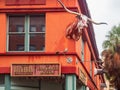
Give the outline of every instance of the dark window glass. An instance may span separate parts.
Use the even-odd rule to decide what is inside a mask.
[[[24,51],[24,42],[25,38],[24,40],[25,36],[22,34],[9,34],[9,51]],[[18,49],[21,47],[17,45],[21,45],[22,43],[23,47],[22,45],[23,49]]]
[[[39,51],[44,50],[45,46],[45,35],[42,33],[36,34],[32,33],[31,35],[30,33],[30,45],[34,46],[36,49],[37,50]],[[38,44],[38,42],[39,42],[39,43]]]
[[[44,16],[30,16],[30,32],[45,32],[45,20]]]
[[[5,83],[5,75],[0,74],[0,86],[4,85]]]
[[[13,16],[9,17],[9,32],[24,32],[24,27],[25,21],[25,17],[21,16]]]

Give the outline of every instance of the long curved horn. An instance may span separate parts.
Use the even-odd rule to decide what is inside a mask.
[[[87,17],[88,22],[89,21],[97,25],[106,24],[106,25],[108,24],[104,22],[100,22],[100,23],[94,21],[90,18],[88,18],[87,16],[80,13],[69,10],[61,1],[62,0],[57,0],[66,11],[72,14],[73,14],[83,17],[83,16]]]
[[[67,8],[61,1],[62,0],[57,0],[66,11],[72,14],[78,15],[81,16],[81,14],[77,12],[72,11],[68,9]]]
[[[107,26],[107,23],[103,22],[98,22],[100,23],[93,21],[91,18],[87,18],[87,20],[97,25],[106,24]]]

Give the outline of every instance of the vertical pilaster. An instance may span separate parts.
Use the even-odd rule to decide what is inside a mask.
[[[5,90],[10,90],[11,86],[11,81],[10,76],[11,75],[7,74],[5,76]]]
[[[64,90],[76,90],[76,75],[66,75],[66,79],[65,82],[66,88],[65,86],[66,89]]]

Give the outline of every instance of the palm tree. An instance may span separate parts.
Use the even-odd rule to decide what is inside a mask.
[[[120,43],[120,23],[118,26],[114,26],[111,30],[111,31],[108,32],[108,35],[106,35],[107,39],[107,41],[106,39],[103,43],[103,48],[106,49],[112,49],[110,50],[114,51],[114,49],[116,46],[117,45]]]
[[[107,72],[106,75],[108,79],[109,79],[111,83],[113,83],[116,88],[116,89],[120,89],[120,23],[118,26],[114,26],[111,30],[111,32],[110,30],[106,36],[107,40],[104,41],[102,45],[104,50],[103,50],[101,55],[104,57],[104,63],[105,61],[104,65],[105,63],[104,69],[108,71]]]

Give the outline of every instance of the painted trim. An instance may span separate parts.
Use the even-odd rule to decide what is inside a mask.
[[[92,90],[94,90],[95,89],[95,85],[89,80],[87,83],[87,86]],[[98,87],[97,89],[98,90]]]
[[[25,46],[25,51],[28,52],[29,50],[29,46],[30,44],[29,41],[30,43],[29,39],[30,37],[29,32],[30,22],[29,24],[30,19],[29,21],[30,17],[29,15],[25,15],[25,35],[24,39],[25,37],[24,46],[25,44],[24,48]]]
[[[62,67],[61,68],[61,73],[64,74],[76,74],[76,67],[64,66]],[[10,73],[11,72],[10,67],[0,67],[0,74]]]
[[[0,74],[9,74],[10,72],[10,67],[0,67]]]
[[[72,74],[73,75],[66,75],[65,82],[65,86],[66,84],[65,89],[66,90],[76,90],[76,75]]]
[[[72,89],[72,90],[76,90],[76,77],[77,76],[73,75],[72,76],[73,85],[71,86],[73,86]]]
[[[9,18],[6,14],[7,22],[7,26],[6,24],[7,29],[6,38],[6,49],[7,53],[8,51],[9,43],[8,45],[9,41],[9,33],[8,35],[9,29]]]
[[[30,0],[18,0],[16,3],[16,0],[5,0],[5,5],[9,6],[16,5],[14,6],[21,5],[45,5],[46,4],[46,0],[34,0],[30,2]]]
[[[0,8],[0,13],[12,13],[10,14],[17,13],[35,13],[48,12],[64,12],[62,11],[67,12],[63,9],[65,8],[61,8],[54,7],[50,8]],[[73,11],[78,11],[77,7],[69,7],[67,8]]]
[[[76,67],[70,66],[72,67],[68,66],[64,66],[62,67],[61,68],[61,73],[66,74],[76,74]]]
[[[6,74],[5,77],[5,90],[10,90],[11,86],[11,79],[9,74]]]
[[[50,56],[48,55],[53,56],[60,56],[65,54],[61,53],[57,54],[56,52],[39,52],[35,51],[37,52],[10,52],[0,53],[0,56],[39,56],[37,55],[42,56]],[[74,52],[70,52],[66,53],[66,55],[76,55],[78,53]]]

